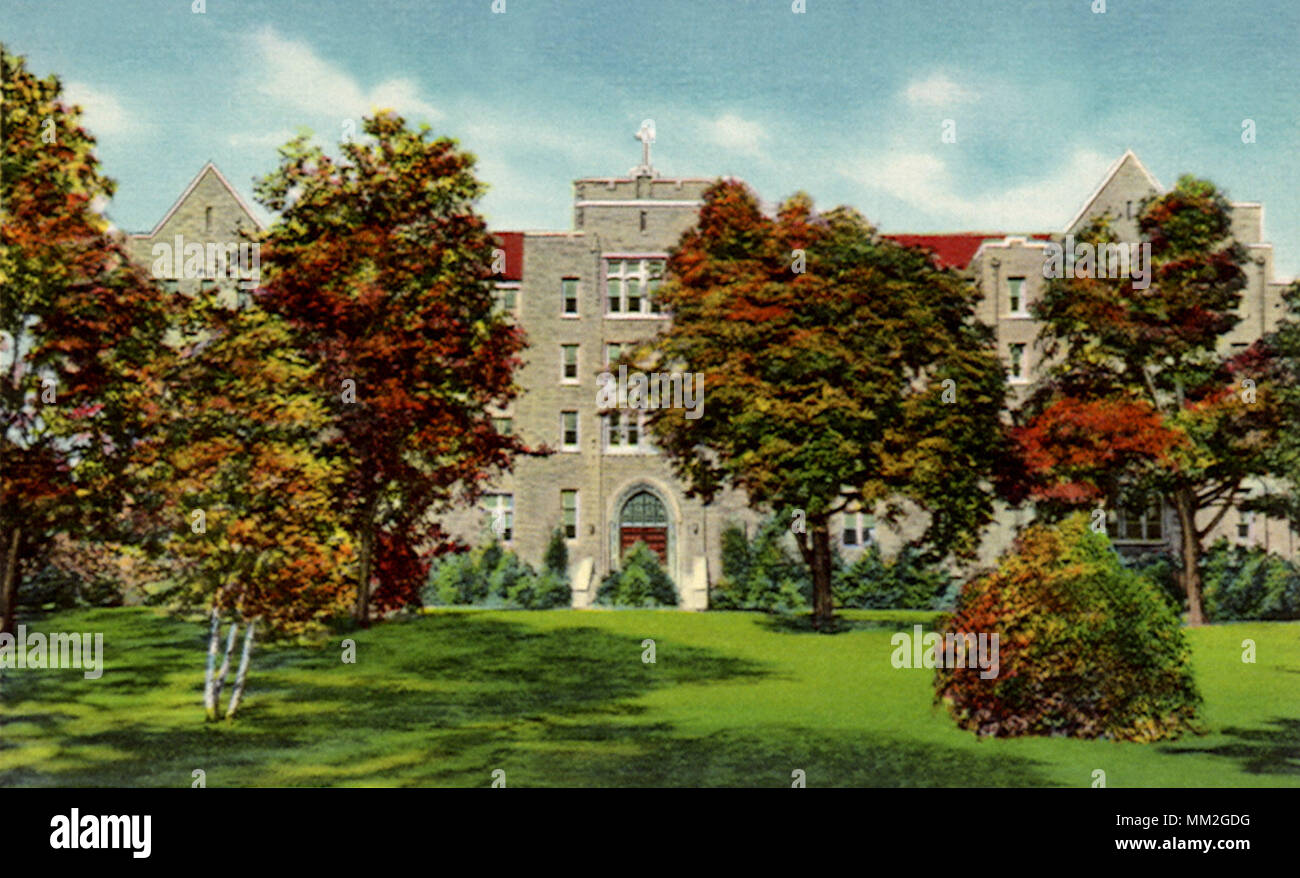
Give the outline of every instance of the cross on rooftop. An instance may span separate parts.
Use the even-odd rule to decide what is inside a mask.
[[[632,173],[638,176],[643,175],[655,176],[655,172],[651,164],[651,145],[655,139],[655,129],[653,120],[647,119],[642,122],[640,129],[633,137],[642,143],[643,155],[641,165],[633,169]]]

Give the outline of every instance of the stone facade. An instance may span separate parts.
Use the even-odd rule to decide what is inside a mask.
[[[1030,383],[1049,365],[1036,341],[1041,325],[1028,315],[1028,308],[1042,293],[1045,237],[1060,242],[1066,234],[1077,234],[1094,217],[1109,213],[1119,240],[1139,241],[1137,222],[1143,200],[1167,191],[1130,150],[1119,158],[1060,235],[1005,236],[983,242],[966,268],[975,284],[985,294],[977,317],[996,329],[998,349],[1007,366],[1013,401],[1022,400]],[[1245,268],[1248,280],[1239,309],[1242,321],[1221,340],[1221,353],[1243,348],[1275,329],[1284,312],[1282,293],[1288,283],[1273,278],[1273,246],[1263,239],[1263,207],[1258,203],[1231,204],[1233,236],[1247,248],[1251,261]],[[1108,529],[1121,551],[1160,549],[1176,544],[1178,526],[1173,510],[1163,507],[1141,512],[1110,509]],[[1225,515],[1209,536],[1210,541],[1223,537],[1245,545],[1255,545],[1295,558],[1299,536],[1284,519],[1268,519],[1234,509]],[[989,562],[1005,548],[1026,513],[1004,512],[986,536],[980,559]],[[1216,511],[1202,512],[1197,526],[1208,524]],[[1263,480],[1250,488],[1252,493],[1271,489]]]
[[[720,576],[720,533],[731,522],[752,530],[761,518],[736,492],[723,495],[709,507],[689,498],[663,458],[648,443],[642,422],[626,418],[615,423],[597,407],[597,378],[619,349],[652,337],[668,318],[656,310],[653,295],[669,250],[693,223],[711,178],[665,178],[650,168],[647,160],[624,177],[586,178],[574,182],[572,231],[501,232],[499,298],[526,332],[529,343],[517,381],[522,391],[510,410],[499,412],[501,428],[512,430],[529,445],[554,449],[550,456],[522,458],[496,482],[480,508],[457,510],[444,517],[448,530],[473,543],[491,536],[492,531],[530,563],[538,564],[555,529],[565,531],[576,607],[590,606],[601,578],[616,566],[631,539],[642,539],[661,552],[686,609],[707,608],[709,584]],[[1119,159],[1062,232],[1017,234],[968,232],[934,235],[892,235],[898,242],[932,249],[939,263],[966,274],[984,295],[977,317],[995,328],[998,349],[1007,365],[1013,400],[1019,400],[1045,364],[1036,343],[1040,327],[1028,308],[1043,291],[1044,244],[1080,230],[1091,217],[1109,211],[1123,237],[1137,241],[1136,217],[1142,199],[1164,190],[1130,151]],[[143,266],[155,264],[154,246],[182,236],[185,242],[228,244],[261,227],[243,200],[213,165],[207,164],[152,232],[130,236],[131,253]],[[1223,343],[1226,349],[1247,344],[1275,327],[1282,316],[1284,282],[1272,278],[1273,247],[1263,240],[1263,209],[1258,203],[1234,203],[1234,231],[1253,256],[1242,307],[1243,321]],[[888,527],[866,512],[842,516],[832,524],[843,554],[850,559],[873,541],[891,555],[923,525],[917,515]],[[1287,522],[1250,517],[1235,511],[1226,515],[1214,533],[1295,557],[1297,536]],[[1132,549],[1169,546],[1177,527],[1170,512],[1161,508],[1148,517],[1111,511],[1111,531],[1119,545]],[[1031,511],[1002,509],[984,535],[978,563],[991,563],[1031,518]],[[234,295],[227,278],[169,279],[188,292],[213,283]]]
[[[202,288],[218,287],[224,296],[235,296],[237,288],[229,260],[240,257],[239,244],[246,244],[245,235],[261,232],[263,227],[239,193],[210,161],[200,171],[152,231],[128,235],[127,250],[135,262],[150,270],[171,288],[191,295]],[[198,262],[185,258],[184,247],[203,247],[202,266],[194,270]],[[218,257],[215,265],[208,259],[209,252]],[[246,248],[242,254],[246,260],[252,251]],[[186,262],[191,262],[189,273],[184,270]]]

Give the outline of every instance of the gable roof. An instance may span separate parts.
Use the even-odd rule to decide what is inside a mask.
[[[1128,149],[1111,166],[1099,184],[1085,200],[1081,208],[1065,226],[1063,231],[1067,232],[1074,227],[1086,216],[1090,213],[1093,206],[1104,191],[1126,165],[1132,164],[1157,192],[1164,192],[1165,188],[1145,167],[1137,156],[1132,150]]]
[[[186,200],[204,177],[210,172],[214,174],[222,186],[230,193],[258,231],[264,231],[265,227],[253,212],[248,204],[220,171],[212,161],[208,161],[199,171],[161,219],[150,232],[132,234],[133,238],[151,238],[157,235],[179,208]]]

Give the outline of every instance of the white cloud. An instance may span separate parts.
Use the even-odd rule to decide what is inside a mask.
[[[926,78],[911,82],[904,91],[904,96],[908,103],[934,108],[945,107],[975,99],[976,92],[958,83],[943,73],[935,73]]]
[[[118,99],[112,93],[79,81],[71,81],[64,84],[63,97],[65,104],[78,105],[83,109],[82,124],[93,136],[114,136],[124,134],[132,130],[135,126],[131,117]]]
[[[733,113],[727,113],[715,120],[705,123],[703,127],[705,140],[713,144],[746,155],[760,158],[763,154],[763,144],[767,137],[765,129],[758,123],[744,119]]]
[[[842,170],[843,174],[869,188],[886,193],[928,214],[944,218],[956,228],[1011,231],[1055,231],[1066,223],[1105,174],[1113,160],[1094,150],[1081,149],[1075,152],[1065,166],[1040,179],[983,194],[968,196],[960,193],[957,179],[945,161],[932,153],[888,152]]]
[[[379,109],[392,108],[412,122],[433,121],[443,114],[420,96],[419,86],[410,79],[396,78],[382,82],[367,90],[350,74],[317,54],[309,44],[284,37],[268,25],[251,37],[252,52],[259,63],[253,74],[257,89],[263,94],[305,114],[320,117],[359,119]]]

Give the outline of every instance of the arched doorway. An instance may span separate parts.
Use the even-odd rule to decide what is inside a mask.
[[[649,491],[643,490],[634,494],[624,503],[619,516],[619,559],[637,542],[643,542],[659,556],[661,563],[668,564],[668,541],[669,533],[667,512],[661,500]]]

